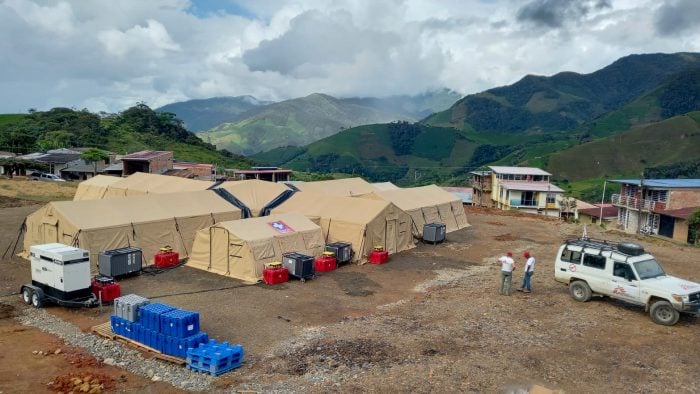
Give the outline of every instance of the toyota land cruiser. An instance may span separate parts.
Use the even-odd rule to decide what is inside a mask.
[[[674,325],[678,321],[680,313],[700,314],[700,284],[667,275],[653,256],[645,252],[642,246],[635,243],[625,242],[617,244],[591,239],[567,240],[559,249],[555,265],[555,280],[567,284],[572,298],[581,302],[589,301],[593,295],[606,296],[643,306],[655,323],[663,325]]]

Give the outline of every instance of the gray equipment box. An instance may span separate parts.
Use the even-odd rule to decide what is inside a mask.
[[[98,256],[98,264],[100,275],[115,277],[123,276],[140,272],[142,268],[142,251],[140,248],[130,247],[125,247],[125,248],[103,251]]]
[[[119,297],[114,300],[114,314],[118,317],[134,322],[138,321],[139,315],[139,308],[150,303],[149,299],[133,294],[123,296]]]
[[[337,263],[340,264],[350,262],[352,258],[352,249],[350,243],[340,242],[333,242],[325,245],[325,251],[329,251],[334,253]]]
[[[425,242],[438,243],[445,241],[446,228],[445,224],[441,223],[431,223],[429,224],[425,224],[423,230],[423,239]]]
[[[298,278],[303,281],[315,277],[314,261],[313,257],[294,252],[289,253],[284,253],[282,260],[283,267],[287,268],[290,275]]]

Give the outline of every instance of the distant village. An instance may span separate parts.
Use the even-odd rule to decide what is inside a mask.
[[[460,198],[463,204],[562,218],[584,224],[602,225],[629,233],[668,238],[681,243],[692,243],[688,222],[690,215],[700,208],[700,179],[616,179],[605,181],[621,185],[619,193],[604,195],[602,202],[588,202],[564,196],[564,190],[551,183],[552,174],[535,167],[488,166],[488,170],[470,172],[470,183],[464,187],[442,187],[447,191]],[[202,180],[240,180],[253,179],[292,184],[299,182],[291,180],[292,170],[274,167],[255,167],[244,170],[232,169],[217,174],[215,165],[174,160],[173,151],[141,151],[124,155],[109,154],[108,161],[88,162],[80,158],[86,148],[63,148],[23,155],[17,155],[7,152],[0,153],[0,175],[31,177],[35,167],[41,168],[40,173],[53,175],[57,179],[72,181],[83,181],[98,175],[124,177],[139,172]],[[378,190],[389,190],[399,188],[390,182],[373,183]]]

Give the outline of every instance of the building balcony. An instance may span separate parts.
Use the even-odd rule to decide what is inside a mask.
[[[647,199],[641,199],[636,197],[626,196],[618,194],[613,194],[611,201],[613,205],[639,210],[646,211],[658,211],[665,210],[667,206],[666,202],[662,201],[658,201]]]
[[[538,208],[538,204],[537,200],[511,200],[509,205],[512,207],[525,208]]]

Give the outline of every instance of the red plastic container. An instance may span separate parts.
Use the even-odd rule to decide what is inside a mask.
[[[386,263],[389,259],[389,255],[388,251],[377,250],[373,250],[369,255],[370,259],[370,263],[375,264],[381,264]]]
[[[160,252],[155,255],[154,259],[154,263],[157,268],[168,268],[179,264],[179,253],[175,252]]]
[[[337,268],[337,261],[335,257],[331,256],[319,256],[321,257],[316,257],[314,261],[314,265],[315,271],[322,272],[326,272],[334,270]]]
[[[265,268],[263,271],[263,281],[265,284],[272,285],[289,281],[289,272],[287,268],[281,267],[279,268]]]
[[[100,300],[105,303],[114,301],[114,299],[120,297],[121,292],[120,289],[120,285],[112,279],[98,278],[94,278],[92,281],[91,288],[92,292],[98,300]]]

